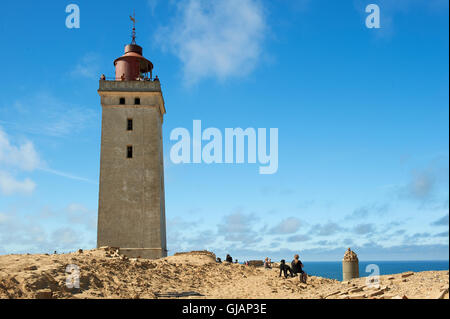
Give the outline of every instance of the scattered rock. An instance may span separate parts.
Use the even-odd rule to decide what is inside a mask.
[[[339,290],[334,292],[330,294],[329,294],[324,297],[326,299],[327,298],[341,293],[341,291]]]
[[[33,271],[38,270],[38,267],[36,266],[30,266],[23,269],[26,271]]]
[[[367,298],[367,295],[365,294],[355,294],[357,295],[352,295],[348,296],[350,300],[351,299],[363,299]]]
[[[35,298],[38,299],[51,299],[53,298],[53,294],[51,290],[49,289],[41,289],[43,290],[38,290],[35,295]]]
[[[249,266],[260,267],[264,266],[264,261],[260,260],[252,260],[248,261],[248,264]]]
[[[449,292],[449,288],[444,288],[446,289],[443,289],[437,294],[435,299],[443,299],[445,295]]]
[[[400,295],[402,296],[398,295],[391,298],[392,299],[407,299],[409,298],[405,295]]]
[[[414,272],[406,272],[408,273],[404,273],[400,276],[403,278],[406,278],[414,275]]]
[[[384,291],[382,290],[378,290],[380,291],[376,291],[368,294],[369,297],[373,297],[383,295],[384,293]]]
[[[384,296],[376,296],[374,297],[369,297],[369,299],[373,300],[377,300],[384,299]]]
[[[358,288],[351,289],[347,292],[351,293],[359,292],[363,291],[363,288],[362,287],[356,287]]]
[[[78,252],[80,254],[84,253],[83,252],[83,249],[79,249]]]

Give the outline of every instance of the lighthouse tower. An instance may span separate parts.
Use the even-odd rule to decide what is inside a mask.
[[[111,80],[102,75],[98,92],[101,98],[102,112],[102,125],[98,220],[98,230],[97,247],[107,246],[120,248],[120,253],[129,257],[137,257],[153,259],[167,256],[165,209],[163,152],[162,131],[163,117],[166,112],[159,77],[153,78],[153,64],[143,56],[143,48],[136,44],[135,27],[133,26],[132,43],[125,46],[125,54],[114,61],[115,71],[115,78]]]

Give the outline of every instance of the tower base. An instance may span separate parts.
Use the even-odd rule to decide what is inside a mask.
[[[167,257],[167,251],[163,249],[159,248],[120,248],[119,251],[120,254],[125,256],[129,258],[135,258],[152,259],[156,259],[163,258]]]
[[[355,278],[359,278],[359,263],[356,259],[355,261],[343,261],[343,281],[349,281]]]

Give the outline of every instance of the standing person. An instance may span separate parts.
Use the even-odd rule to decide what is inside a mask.
[[[270,269],[272,268],[270,259],[267,257],[266,258],[264,264],[264,268],[266,269]]]
[[[294,260],[291,262],[292,270],[294,274],[295,275],[299,274],[299,278],[301,282],[306,283],[307,274],[303,271],[303,265],[301,261],[299,260],[299,256],[297,253],[294,257]]]
[[[228,254],[227,253],[226,260],[227,262],[232,263],[233,263],[233,261],[232,257]]]

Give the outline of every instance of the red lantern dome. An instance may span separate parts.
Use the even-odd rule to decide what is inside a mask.
[[[152,78],[153,64],[148,60],[142,56],[143,50],[140,46],[136,44],[136,40],[135,25],[134,26],[135,21],[134,17],[129,17],[133,20],[133,24],[132,43],[125,46],[125,54],[119,58],[114,61],[115,68],[115,72],[116,80],[128,81],[151,80]]]

